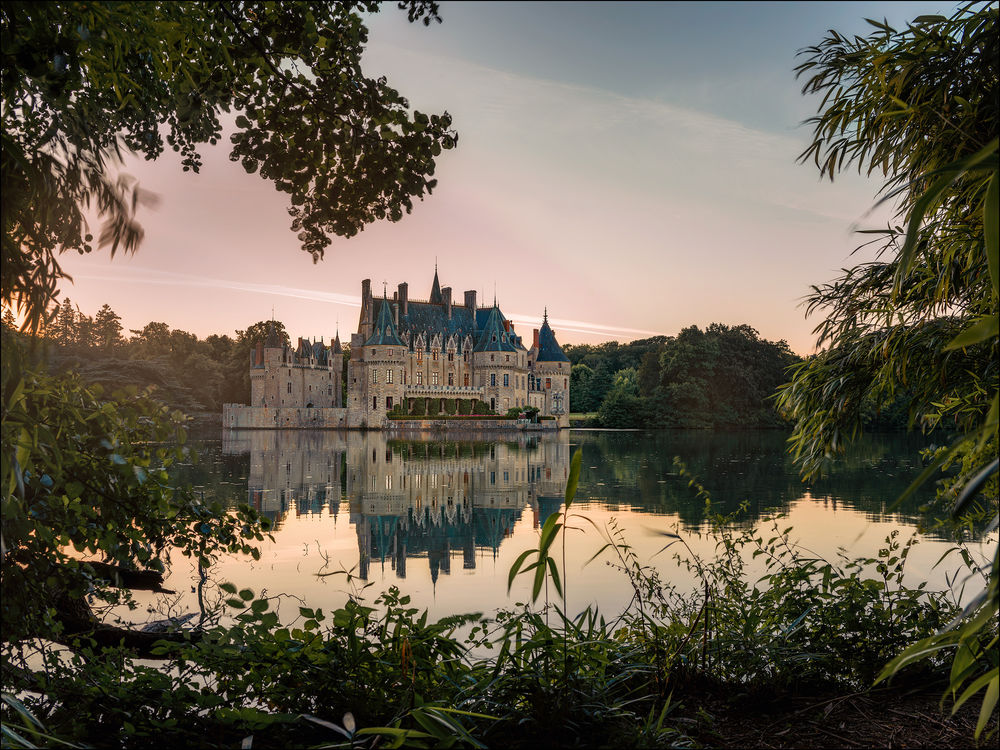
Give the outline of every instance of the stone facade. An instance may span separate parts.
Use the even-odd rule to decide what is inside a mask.
[[[541,416],[552,416],[555,427],[568,427],[570,362],[557,343],[545,313],[541,329],[534,329],[532,346],[528,349],[494,300],[493,306],[477,306],[476,291],[465,291],[462,304],[453,300],[451,287],[441,288],[436,270],[428,301],[410,300],[407,283],[401,283],[391,299],[373,297],[370,280],[362,281],[362,304],[357,333],[352,334],[346,379],[347,402],[341,405],[342,349],[338,334],[331,346],[299,339],[296,349],[283,345],[272,331],[250,356],[251,402],[249,406],[225,405],[223,419],[224,426],[264,428],[303,427],[395,428],[387,415],[395,409],[410,412],[416,400],[443,405],[481,401],[502,416],[511,408],[535,406]]]
[[[535,330],[532,348],[526,348],[510,320],[506,318],[494,300],[493,306],[477,306],[476,291],[465,291],[462,304],[454,301],[451,287],[441,288],[436,270],[428,301],[409,299],[408,283],[400,283],[391,300],[385,293],[381,299],[373,296],[369,279],[362,282],[362,306],[357,332],[352,335],[347,376],[348,426],[378,428],[388,426],[387,414],[398,405],[410,412],[414,399],[481,400],[498,414],[505,414],[510,408],[536,406],[542,416],[555,416],[558,427],[568,427],[570,363],[556,341],[545,314],[542,328]]]

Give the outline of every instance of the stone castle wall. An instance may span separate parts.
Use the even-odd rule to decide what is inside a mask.
[[[237,404],[223,404],[223,429],[339,429],[347,427],[347,408],[263,407],[253,407]]]

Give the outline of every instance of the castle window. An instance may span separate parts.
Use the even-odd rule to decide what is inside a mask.
[[[328,385],[328,395],[332,395],[332,385]]]
[[[490,377],[490,385],[492,386],[496,386],[496,374],[491,372]]]
[[[287,393],[291,394],[292,392],[292,383],[289,381],[287,384]]]
[[[436,371],[431,373],[432,383],[432,385],[438,385],[439,383],[439,373]]]
[[[454,360],[454,352],[448,352],[448,360],[449,362],[453,362]]]
[[[387,410],[391,410],[393,406],[393,400],[391,396],[387,396],[386,399],[386,408]]]
[[[372,384],[377,384],[378,382],[378,370],[374,368],[373,367],[371,371],[372,379]]]
[[[490,356],[490,360],[491,362],[494,361],[495,357],[492,353]]]
[[[509,387],[509,376],[506,372],[503,377],[503,383],[505,387]]]
[[[432,360],[436,362],[438,359],[438,353],[435,349],[432,353]]]
[[[373,396],[373,403],[372,407],[373,409],[377,409],[377,397],[375,396]]]
[[[393,372],[391,369],[387,369],[386,372],[386,383],[391,384],[393,383]]]
[[[454,383],[454,373],[453,373],[448,372],[448,385],[453,387]]]
[[[492,337],[492,342],[494,342],[494,344],[497,340],[497,338],[496,334],[493,334]]]
[[[546,390],[551,389],[551,378],[546,378],[545,386]]]
[[[469,386],[469,375],[465,373],[464,378],[464,386],[467,387]]]
[[[401,370],[401,382],[404,386],[407,383],[406,372],[405,370]]]
[[[422,372],[418,370],[415,374],[416,378],[416,385],[422,385]]]
[[[377,354],[377,350],[375,349],[373,349],[371,353],[372,357],[375,357]]]
[[[564,389],[568,388],[568,379],[564,378]]]

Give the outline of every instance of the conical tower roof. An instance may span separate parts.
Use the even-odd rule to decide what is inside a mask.
[[[442,304],[443,302],[436,263],[435,268],[434,278],[429,299],[430,304]]]
[[[543,324],[539,332],[539,342],[538,351],[535,358],[536,362],[550,361],[557,362],[568,362],[570,361],[560,347],[548,322],[546,309],[543,320]]]
[[[380,308],[373,333],[369,339],[365,342],[364,346],[377,345],[383,345],[404,346],[403,342],[399,337],[395,326],[389,304],[387,299],[383,299]]]
[[[514,341],[515,337],[507,331],[503,324],[503,316],[495,302],[485,323],[477,334],[478,338],[474,351],[478,352],[487,351],[499,351],[510,352],[517,351]]]

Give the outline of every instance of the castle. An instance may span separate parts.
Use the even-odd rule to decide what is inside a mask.
[[[400,283],[391,298],[373,296],[369,279],[363,280],[358,331],[351,336],[346,378],[346,404],[341,404],[342,350],[339,333],[331,345],[299,339],[295,349],[281,344],[273,329],[250,355],[251,405],[225,405],[224,425],[228,427],[319,427],[384,428],[391,425],[389,417],[444,414],[467,414],[476,402],[502,417],[509,409],[533,407],[560,427],[568,427],[570,362],[559,345],[544,313],[542,328],[534,330],[531,348],[527,348],[495,301],[491,306],[478,306],[476,291],[465,291],[462,304],[453,299],[451,287],[441,288],[436,267],[428,301],[409,299],[408,283]]]

